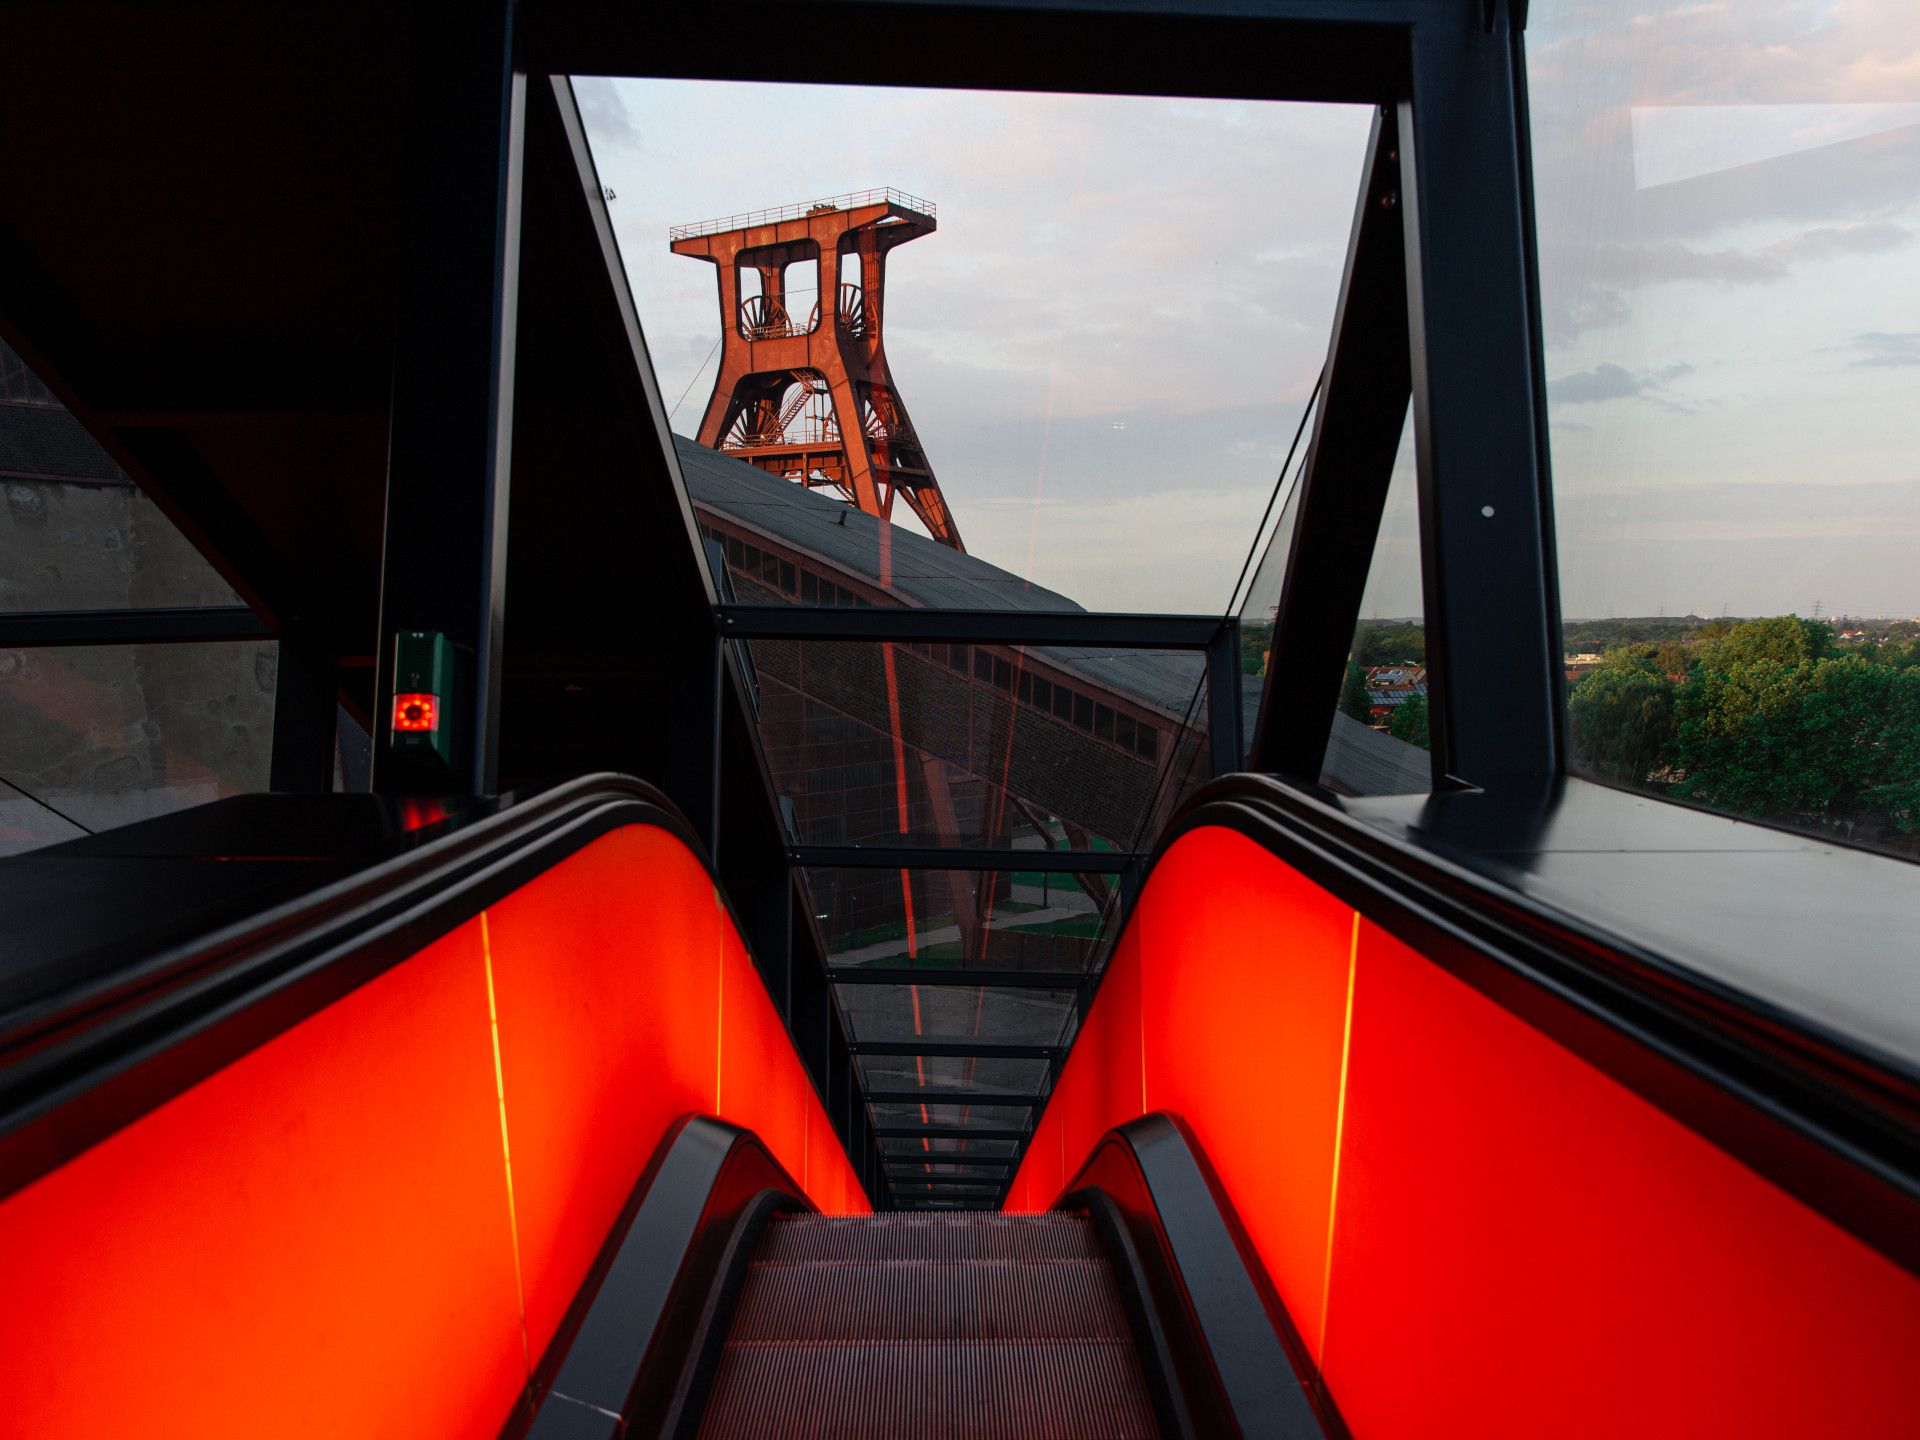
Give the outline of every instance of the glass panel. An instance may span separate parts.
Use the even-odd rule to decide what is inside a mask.
[[[0,490],[6,509],[0,520],[0,613],[238,604],[238,596],[4,343],[0,341]]]
[[[799,841],[808,845],[891,844],[1130,850],[1150,840],[1162,818],[1207,771],[1206,659],[1198,653],[782,640],[749,645],[758,687],[758,724],[778,792],[791,807]],[[1117,718],[1130,722],[1123,745]]]
[[[1534,7],[1528,45],[1548,388],[1573,766],[1601,780],[1920,859],[1920,470],[1920,411],[1911,394],[1920,359],[1920,71],[1910,64],[1912,7],[1893,0],[1842,6],[1710,6],[1657,0],[1625,9],[1545,2]]]
[[[960,967],[1085,973],[1102,962],[1118,904],[1117,876],[1028,871],[810,869],[805,874],[832,966],[869,966],[937,971]],[[1016,848],[1038,848],[1038,834],[1015,838]]]
[[[1275,490],[1266,525],[1256,537],[1249,555],[1250,570],[1242,575],[1234,611],[1241,624],[1241,671],[1239,688],[1242,710],[1243,758],[1250,753],[1268,668],[1280,594],[1298,517],[1299,483],[1306,461],[1306,435],[1313,422],[1312,410],[1302,418],[1299,441]]]
[[[614,190],[624,259],[674,426],[792,493],[848,520],[823,557],[841,571],[872,578],[896,563],[895,582],[934,605],[971,606],[983,592],[1023,605],[1071,602],[1091,609],[1225,613],[1230,585],[1323,359],[1370,120],[1367,107],[1183,99],[581,78],[577,83],[600,177]],[[836,168],[806,164],[806,142],[768,148],[765,137],[828,133],[872,136],[921,193],[879,190],[821,198],[804,190]],[[811,595],[802,576],[790,603],[847,603],[837,590]],[[689,474],[703,516],[715,501]],[[963,538],[966,554],[924,537]],[[1285,176],[1285,184],[1248,184],[1251,175]],[[887,511],[893,524],[856,523]]]
[[[852,984],[835,986],[852,1041],[958,1040],[979,1039],[1008,1044],[1049,1045],[1056,1043],[1076,1000],[1072,991],[977,986]]]
[[[1356,795],[1423,793],[1432,787],[1416,467],[1410,418],[1394,464],[1320,782],[1337,793]]]
[[[936,1162],[890,1161],[887,1168],[888,1180],[910,1182],[923,1181],[969,1181],[992,1185],[1002,1184],[1009,1177],[1010,1167],[1004,1164],[976,1165],[952,1164]]]
[[[0,650],[0,778],[7,786],[0,794],[23,797],[71,827],[99,831],[238,793],[267,789],[277,662],[276,641]],[[37,821],[21,822],[18,798],[0,813],[0,854],[69,836]]]
[[[962,1126],[1000,1130],[1029,1128],[1032,1120],[1030,1107],[982,1103],[942,1103],[936,1099],[924,1104],[879,1103],[871,1106],[875,1124],[880,1128],[924,1124]]]
[[[855,1060],[863,1091],[925,1091],[928,1103],[969,1099],[989,1100],[995,1095],[1031,1096],[1042,1092],[1049,1076],[1046,1060],[981,1057],[856,1055]]]
[[[980,1140],[941,1136],[916,1138],[890,1137],[880,1141],[883,1153],[889,1157],[914,1158],[923,1155],[953,1155],[964,1154],[971,1157],[1011,1159],[1017,1155],[1020,1145],[1014,1140]]]

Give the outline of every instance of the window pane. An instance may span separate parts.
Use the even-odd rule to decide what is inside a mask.
[[[759,694],[758,724],[776,788],[789,803],[800,844],[951,844],[1000,847],[1136,849],[1149,844],[1165,817],[1208,772],[1205,658],[1198,653],[977,645],[970,677],[904,644],[782,640],[749,643]],[[1095,728],[1095,694],[1107,715],[1126,714],[1163,738],[1151,752],[1121,745]],[[1056,713],[1016,697],[1015,670],[1049,678]],[[1059,697],[1068,692],[1077,700],[1071,720],[1057,718]]]
[[[1001,1044],[1050,1045],[1058,1043],[1075,998],[1072,991],[924,983],[912,985],[845,984],[834,987],[853,1041],[964,1041],[977,1039]]]
[[[1339,793],[1354,795],[1421,793],[1431,789],[1430,737],[1427,716],[1427,680],[1415,459],[1409,420],[1394,465],[1320,781]]]
[[[976,586],[1062,597],[1088,609],[1220,613],[1324,354],[1371,117],[1369,107],[1240,101],[583,78],[577,82],[599,172],[615,193],[624,260],[675,429],[843,512],[850,496],[891,526],[845,524],[830,558],[876,575],[901,558],[900,582],[944,592],[925,602],[960,609]],[[821,197],[804,189],[827,174],[764,142],[799,125],[886,138],[884,155],[913,189]],[[918,573],[920,557],[900,538],[958,538],[981,569],[955,577]],[[836,381],[849,340],[881,363]]]
[[[1117,877],[1036,871],[812,869],[804,874],[831,965],[926,969],[935,980],[939,971],[962,967],[1083,973],[1097,968],[1104,956],[1118,904]],[[1037,834],[1016,837],[1015,849],[1043,850]]]
[[[72,835],[38,821],[21,822],[23,800],[76,828],[99,831],[238,793],[265,790],[268,784],[277,657],[277,642],[0,649],[0,797],[12,797],[0,814],[0,853],[11,853]]]
[[[4,343],[0,341],[0,493],[6,508],[0,519],[0,613],[237,604],[234,592]]]
[[[1920,858],[1920,467],[1920,408],[1912,397],[1920,352],[1920,71],[1888,59],[1912,51],[1911,5],[1887,0],[1844,6],[1709,6],[1660,0],[1625,9],[1542,2],[1532,13],[1528,54],[1573,765],[1614,783]]]

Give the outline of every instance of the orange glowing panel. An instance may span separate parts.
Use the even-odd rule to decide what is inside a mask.
[[[501,1056],[523,1266],[527,1275],[529,1342],[535,1356],[546,1346],[661,1136],[680,1115],[713,1110],[718,1034],[718,961],[723,920],[710,878],[698,859],[674,836],[653,827],[632,826],[604,835],[488,910],[488,936],[500,1018]]]
[[[392,727],[395,732],[432,732],[438,729],[440,709],[438,696],[426,693],[395,694],[393,704]]]
[[[255,1436],[265,1428],[349,1437],[495,1436],[526,1379],[478,922],[467,924],[0,1203],[0,1413],[5,1434],[36,1437]]]
[[[807,1139],[808,1103],[815,1093],[745,946],[729,924],[725,929],[719,956],[722,1033],[719,1091],[714,1109],[732,1122],[753,1132],[796,1181],[803,1183],[809,1166]]]
[[[0,1203],[0,1430],[38,1437],[255,1435],[264,1422],[310,1435],[497,1435],[663,1134],[687,1112],[715,1112],[753,1130],[825,1210],[865,1209],[852,1168],[702,862],[677,837],[636,825],[601,837],[466,924]]]
[[[1355,940],[1355,913],[1253,842],[1227,829],[1205,829],[1186,835],[1161,859],[1140,910],[1144,965],[1143,1004],[1146,1110],[1169,1110],[1184,1117],[1219,1173],[1228,1176],[1246,1228],[1311,1353],[1319,1353],[1346,1004]]]
[[[1154,869],[1011,1192],[1010,1205],[1049,1205],[1103,1130],[1151,1109],[1179,1113],[1195,1131],[1355,1437],[1912,1434],[1911,1357],[1920,1353],[1920,1281],[1328,895],[1260,847],[1227,830],[1199,830],[1177,841]]]
[[[1362,927],[1324,1373],[1355,1436],[1899,1435],[1914,1434],[1913,1361],[1920,1352],[1920,1282],[1660,1111],[1371,924]]]

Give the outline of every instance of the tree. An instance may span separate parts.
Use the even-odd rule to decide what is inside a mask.
[[[1872,817],[1905,831],[1920,830],[1920,673],[1871,662],[1862,655],[1833,656],[1830,627],[1787,616],[1744,623],[1710,646],[1676,695],[1675,794],[1726,810],[1834,823]]]
[[[1359,665],[1350,660],[1346,667],[1346,673],[1338,706],[1339,710],[1364,724],[1371,724],[1371,699],[1367,689],[1365,673]]]
[[[1388,733],[1395,738],[1425,749],[1430,749],[1430,737],[1428,703],[1424,694],[1413,694],[1393,710],[1388,727]]]
[[[1648,783],[1650,775],[1668,759],[1675,732],[1675,687],[1664,675],[1632,664],[1607,665],[1590,674],[1575,687],[1569,699],[1569,717],[1574,763],[1578,768],[1603,778],[1638,787]]]

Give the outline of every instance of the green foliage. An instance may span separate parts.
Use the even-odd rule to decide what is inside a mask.
[[[1425,749],[1430,749],[1430,733],[1428,703],[1425,695],[1413,694],[1393,710],[1388,726],[1388,733],[1395,738]]]
[[[1245,676],[1264,676],[1266,672],[1266,657],[1271,644],[1274,627],[1271,622],[1243,623],[1240,632],[1240,671]]]
[[[1351,658],[1362,667],[1397,664],[1424,664],[1426,659],[1426,642],[1423,623],[1411,621],[1363,621],[1356,629]]]
[[[1624,657],[1620,665],[1610,662],[1584,679],[1573,691],[1569,700],[1569,724],[1576,768],[1609,779],[1639,787],[1667,758],[1675,733],[1675,687],[1664,673],[1641,666]]]
[[[1338,707],[1340,711],[1365,724],[1371,724],[1371,701],[1367,690],[1365,673],[1359,664],[1349,661],[1346,667],[1346,672]]]
[[[1879,817],[1903,831],[1920,830],[1920,673],[1870,663],[1860,656],[1810,659],[1788,664],[1775,649],[1744,663],[1707,658],[1688,680],[1678,696],[1677,795],[1741,813],[1833,820]]]

